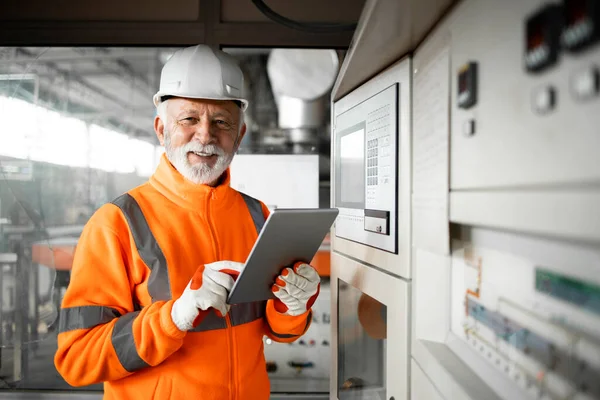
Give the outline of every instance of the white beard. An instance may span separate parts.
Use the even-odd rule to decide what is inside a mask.
[[[229,154],[219,147],[215,145],[203,145],[197,142],[190,142],[179,147],[171,147],[170,133],[165,133],[165,152],[168,159],[177,170],[188,180],[196,184],[210,184],[217,181],[229,166],[233,158],[233,153]],[[188,160],[188,152],[195,152],[218,155],[214,166],[210,167],[209,165],[202,163],[192,165]]]

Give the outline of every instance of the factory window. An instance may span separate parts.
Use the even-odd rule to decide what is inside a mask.
[[[0,48],[0,299],[0,390],[42,389],[74,389],[63,380],[54,367],[60,303],[69,281],[71,264],[78,237],[88,219],[99,207],[127,190],[145,182],[153,172],[163,151],[154,134],[153,125],[155,110],[151,99],[162,63],[175,50],[162,48],[125,49],[101,48],[14,48]],[[94,385],[84,390],[102,390],[102,385]]]
[[[154,134],[153,123],[156,111],[151,98],[158,88],[161,68],[177,48],[64,48],[0,47],[0,390],[102,390],[101,384],[80,388],[73,388],[63,380],[54,366],[61,300],[69,283],[74,251],[84,225],[99,207],[144,182],[152,175],[164,151]],[[329,136],[329,93],[339,66],[338,53],[327,50],[307,50],[301,55],[262,49],[224,49],[238,59],[246,78],[246,92],[251,105],[246,112],[247,133],[234,160],[232,186],[262,200],[270,207],[311,207],[328,206]],[[320,299],[315,305],[312,326],[305,336],[292,345],[272,342],[265,337],[265,354],[273,392],[329,392],[330,329],[328,277],[324,274]],[[312,69],[310,84],[299,81],[298,69]],[[328,269],[328,249],[325,244],[316,261]],[[269,179],[273,186],[265,188],[264,179]]]

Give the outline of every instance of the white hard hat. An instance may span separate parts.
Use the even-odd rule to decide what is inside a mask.
[[[196,99],[229,100],[241,102],[241,110],[245,111],[249,103],[243,96],[244,77],[241,69],[233,57],[219,50],[214,51],[206,45],[198,45],[179,50],[167,61],[162,70],[159,91],[154,95],[153,100],[155,106],[159,105],[165,96],[183,97]]]

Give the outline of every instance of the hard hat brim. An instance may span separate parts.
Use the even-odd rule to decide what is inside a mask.
[[[211,96],[200,96],[188,94],[175,93],[163,92],[157,92],[153,97],[153,102],[156,108],[161,103],[160,99],[164,96],[169,96],[182,98],[199,99],[213,100],[230,101],[239,101],[241,104],[241,109],[245,112],[248,106],[248,101],[245,99],[237,97]]]

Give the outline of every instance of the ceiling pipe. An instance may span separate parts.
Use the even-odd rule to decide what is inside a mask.
[[[0,74],[0,81],[15,81],[32,80],[34,84],[33,97],[33,105],[37,105],[39,97],[39,87],[40,85],[39,80],[39,76],[35,74]]]
[[[289,142],[296,147],[317,145],[319,130],[323,128],[328,120],[326,115],[328,102],[328,96],[333,85],[339,69],[339,59],[337,53],[333,50],[305,49],[275,49],[270,53],[267,65],[267,71],[278,110],[278,127],[286,131]]]

